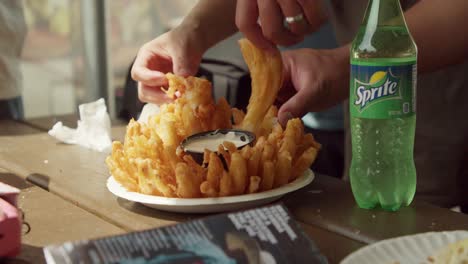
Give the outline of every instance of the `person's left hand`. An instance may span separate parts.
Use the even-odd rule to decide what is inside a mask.
[[[308,112],[321,111],[337,104],[344,100],[349,94],[349,46],[344,46],[336,49],[330,50],[300,49],[296,50],[286,51],[282,53],[284,68],[284,77],[283,86],[279,92],[277,98],[277,102],[280,106],[278,114],[279,121],[284,127],[289,119],[296,117],[301,117]]]
[[[303,40],[304,36],[312,32],[316,31],[325,20],[320,0],[237,0],[236,15],[236,24],[240,31],[253,43],[257,46],[263,49],[270,50],[276,45],[288,46],[298,43]],[[289,22],[286,20],[294,20]]]

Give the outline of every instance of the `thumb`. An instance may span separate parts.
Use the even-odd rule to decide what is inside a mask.
[[[290,119],[298,117],[300,118],[305,115],[309,111],[307,110],[309,103],[310,99],[310,95],[306,94],[305,90],[300,90],[292,97],[281,106],[278,112],[278,120],[283,127],[285,127],[287,123]]]

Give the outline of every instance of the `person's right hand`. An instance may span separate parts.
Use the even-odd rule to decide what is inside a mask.
[[[259,48],[267,50],[275,50],[275,45],[289,46],[301,42],[305,36],[317,30],[326,19],[321,1],[317,0],[271,0],[267,1],[259,0],[237,0],[236,13],[236,24],[239,30],[253,43]],[[303,17],[298,21],[290,22],[285,26],[285,21],[286,17],[295,17],[297,16]]]
[[[177,75],[185,76],[194,76],[197,72],[204,51],[197,45],[198,41],[191,38],[191,34],[187,29],[179,27],[172,30],[143,45],[139,50],[131,71],[131,75],[134,80],[138,82],[138,96],[141,101],[157,104],[161,104],[172,101],[160,88],[168,85],[165,73],[172,72]]]
[[[288,120],[292,118],[304,116],[307,112],[316,112],[325,110],[339,103],[349,96],[349,44],[335,49],[326,50],[300,49],[282,52],[283,64],[284,65],[283,74],[284,78],[283,85],[278,94],[277,99],[277,105],[281,105],[278,112],[278,120],[284,127]]]

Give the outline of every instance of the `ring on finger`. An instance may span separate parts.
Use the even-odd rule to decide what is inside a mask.
[[[290,24],[302,21],[304,20],[304,14],[302,13],[299,14],[294,16],[286,16],[285,18],[285,22],[289,24]]]

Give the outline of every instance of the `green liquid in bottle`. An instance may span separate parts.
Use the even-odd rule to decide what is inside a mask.
[[[350,103],[352,146],[352,160],[349,173],[353,192],[356,202],[360,207],[369,209],[379,206],[386,210],[394,211],[410,204],[414,196],[416,187],[416,173],[413,157],[413,150],[416,119],[415,106],[415,97],[417,48],[407,28],[400,5],[398,0],[370,0],[365,17],[352,44],[351,53]]]

